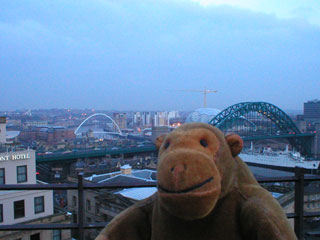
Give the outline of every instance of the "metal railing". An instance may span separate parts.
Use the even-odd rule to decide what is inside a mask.
[[[113,185],[106,183],[99,184],[95,183],[87,183],[83,181],[83,176],[78,174],[78,183],[46,184],[8,184],[0,185],[0,191],[17,190],[78,190],[78,223],[62,224],[22,224],[0,225],[0,231],[42,230],[67,229],[78,230],[79,240],[84,240],[84,233],[85,229],[93,229],[102,228],[106,226],[108,222],[87,224],[84,221],[84,215],[85,211],[84,206],[84,191],[87,190],[115,189],[122,188],[147,187],[155,187],[156,185],[154,182],[142,185],[133,183],[129,185],[120,185],[122,184]],[[304,213],[304,182],[320,181],[320,175],[305,176],[306,172],[300,168],[295,168],[294,170],[295,176],[277,177],[257,178],[259,183],[290,182],[295,182],[294,205],[294,213],[288,213],[287,218],[294,218],[294,229],[298,239],[303,239],[304,231],[303,218],[320,217],[320,212]],[[306,233],[311,236],[320,236],[320,232]]]

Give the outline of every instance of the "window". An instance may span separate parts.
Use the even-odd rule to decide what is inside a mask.
[[[0,222],[3,222],[3,204],[0,204]]]
[[[17,181],[18,183],[27,182],[27,166],[25,165],[23,166],[17,166]]]
[[[61,240],[61,230],[53,230],[53,240]]]
[[[87,222],[90,223],[92,222],[92,219],[89,217],[87,217]]]
[[[103,214],[104,223],[105,222],[106,222],[110,221],[112,217],[107,216],[109,215]]]
[[[39,196],[41,197],[35,197],[34,200],[34,208],[35,214],[44,212],[44,196]]]
[[[87,207],[87,211],[90,211],[91,209],[91,202],[92,201],[88,200],[86,202]]]
[[[95,208],[95,213],[98,214],[100,213],[100,204],[96,203]]]
[[[30,240],[40,240],[40,233],[35,233],[37,234],[34,234],[30,236]]]
[[[24,200],[19,200],[21,201],[15,201],[14,204],[14,217],[15,219],[24,217],[25,215],[25,211]]]
[[[77,205],[77,197],[76,196],[72,196],[72,204],[75,208]]]
[[[78,219],[77,218],[77,214],[75,212],[73,215],[73,223],[77,223]]]
[[[5,184],[5,169],[4,168],[0,168],[0,184]]]

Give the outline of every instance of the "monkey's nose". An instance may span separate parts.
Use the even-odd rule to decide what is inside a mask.
[[[185,164],[178,164],[174,166],[171,169],[172,174],[173,174],[176,179],[180,177],[179,176],[183,174],[187,168],[187,165]]]

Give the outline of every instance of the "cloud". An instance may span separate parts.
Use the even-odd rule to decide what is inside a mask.
[[[6,79],[3,106],[35,108],[40,107],[82,107],[132,109],[193,109],[201,106],[203,97],[192,94],[176,94],[165,92],[167,88],[180,89],[196,89],[206,87],[216,89],[220,92],[208,98],[216,108],[223,108],[240,101],[261,100],[270,101],[277,105],[282,104],[294,109],[310,98],[316,98],[319,72],[320,38],[319,27],[300,20],[289,18],[279,18],[275,15],[238,7],[234,1],[226,5],[219,4],[206,7],[191,1],[112,1],[95,0],[91,1],[27,1],[22,4],[9,0],[0,17],[0,56],[4,61],[0,62],[0,79]],[[16,92],[14,102],[10,96],[10,92]]]
[[[192,0],[192,1],[200,3],[203,6],[217,5],[216,6],[222,5],[226,5],[240,8],[251,9],[257,9],[257,7],[259,4],[259,2],[258,1],[250,0],[236,1],[238,0]]]
[[[288,19],[297,18],[304,19],[308,22],[320,26],[320,2],[316,0],[305,1],[303,0],[283,0],[280,2],[277,0],[245,0],[241,1],[233,0],[191,0],[196,2],[205,7],[216,6],[222,6],[220,5],[230,6],[242,9],[246,9],[255,12],[275,15],[279,18],[284,19]]]
[[[2,37],[0,39],[0,46],[5,46],[1,55],[16,53],[18,56],[25,55],[31,56],[32,55],[48,55],[57,53],[57,49],[61,51],[74,48],[78,43],[71,37],[67,35],[62,35],[58,34],[48,27],[43,24],[38,20],[28,19],[20,19],[15,22],[8,22],[0,21],[0,33]]]

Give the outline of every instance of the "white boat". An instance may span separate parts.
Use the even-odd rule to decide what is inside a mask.
[[[303,157],[302,157],[300,153],[295,151],[289,151],[287,146],[285,151],[274,151],[269,147],[264,148],[262,151],[255,151],[251,142],[251,148],[246,150],[245,148],[239,156],[242,160],[248,163],[255,163],[259,164],[276,166],[293,168],[298,167],[308,169],[319,170],[320,161],[314,160],[307,160]]]

